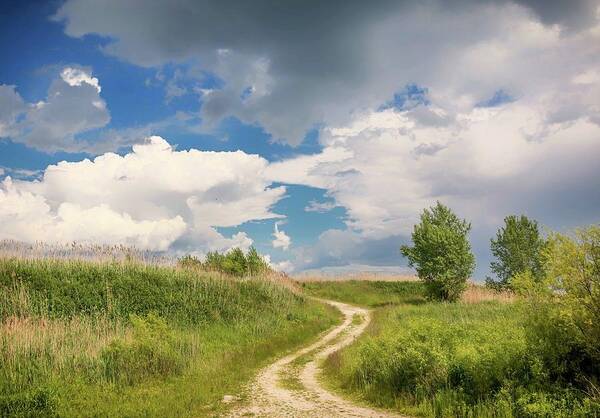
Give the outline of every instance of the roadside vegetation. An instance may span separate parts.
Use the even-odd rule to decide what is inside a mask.
[[[289,280],[264,274],[239,278],[192,268],[178,268],[144,264],[131,261],[87,261],[63,259],[30,259],[11,256],[0,258],[0,416],[79,416],[83,414],[97,416],[211,416],[223,409],[221,400],[225,394],[237,394],[259,368],[288,350],[309,342],[321,332],[339,321],[339,312],[310,300]]]
[[[396,298],[392,305],[382,306],[373,301],[392,301],[378,284],[307,284],[308,291],[344,301],[374,307],[373,319],[365,334],[350,346],[328,357],[324,365],[324,379],[333,388],[359,401],[417,416],[442,417],[600,417],[600,226],[590,226],[571,235],[551,234],[545,238],[540,236],[536,223],[524,217],[509,217],[491,244],[496,259],[491,267],[499,279],[488,281],[488,289],[468,283],[464,274],[472,269],[470,250],[466,236],[470,225],[439,204],[425,212],[413,235],[413,246],[401,248],[423,281],[422,298]],[[334,289],[329,286],[342,286],[345,290]]]

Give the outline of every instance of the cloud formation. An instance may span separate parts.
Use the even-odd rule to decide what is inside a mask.
[[[274,227],[274,231],[273,235],[274,239],[272,243],[273,248],[280,248],[287,252],[291,243],[291,238],[283,231],[279,230],[277,221]]]
[[[186,251],[200,253],[210,250],[225,250],[234,246],[248,248],[253,241],[242,232],[227,238],[216,231],[215,226],[234,226],[248,221],[281,217],[269,210],[285,193],[285,187],[269,188],[270,183],[263,174],[268,162],[259,156],[236,152],[175,151],[163,138],[149,137],[146,143],[135,145],[131,153],[121,156],[110,153],[99,156],[92,161],[62,162],[48,167],[40,181],[19,181],[6,178],[0,185],[0,237],[28,241],[87,241],[111,244],[121,243],[154,250]]]
[[[325,129],[321,138],[325,147],[321,154],[300,157],[270,165],[268,174],[273,179],[285,178],[286,182],[325,188],[337,205],[345,207],[347,212],[346,231],[331,230],[322,234],[317,245],[297,252],[297,266],[337,265],[350,262],[363,263],[368,259],[386,264],[401,261],[398,251],[399,244],[407,241],[422,209],[440,200],[474,223],[473,235],[480,260],[485,260],[490,237],[505,215],[524,212],[552,228],[564,228],[570,220],[575,225],[600,221],[596,207],[600,202],[600,166],[596,163],[600,152],[600,126],[584,115],[547,126],[547,103],[542,97],[539,103],[525,103],[514,102],[491,108],[478,108],[456,115],[455,122],[446,126],[421,126],[412,112],[389,109],[366,113],[347,126]],[[435,147],[438,151],[431,153],[415,152],[424,146]]]
[[[295,145],[300,143],[308,130],[320,124],[335,126],[349,124],[354,113],[376,108],[389,101],[393,93],[409,83],[425,86],[443,101],[451,119],[454,113],[490,99],[497,90],[504,89],[513,97],[526,98],[544,91],[559,91],[567,80],[564,74],[598,65],[597,0],[580,0],[571,2],[526,0],[518,1],[501,0],[446,2],[439,0],[424,1],[326,2],[311,1],[277,7],[271,1],[246,2],[188,1],[121,2],[117,1],[67,0],[53,18],[63,23],[67,34],[76,38],[92,33],[108,37],[109,41],[103,48],[106,53],[138,65],[158,68],[168,63],[182,64],[191,76],[203,77],[203,71],[209,71],[225,81],[223,87],[201,95],[201,117],[206,128],[215,127],[224,117],[235,116],[248,123],[262,125],[273,137]],[[556,117],[569,117],[568,109],[557,109]],[[424,112],[423,117],[433,117],[431,113]],[[556,97],[559,103],[568,96]]]
[[[53,152],[61,150],[74,151],[79,151],[87,148],[88,144],[76,141],[76,135],[97,128],[103,127],[109,123],[110,115],[105,102],[100,95],[101,89],[98,78],[92,77],[90,68],[64,67],[59,77],[52,81],[48,91],[46,100],[35,103],[26,104],[13,86],[0,85],[0,138],[8,137],[17,142],[23,143],[30,147],[49,152]]]

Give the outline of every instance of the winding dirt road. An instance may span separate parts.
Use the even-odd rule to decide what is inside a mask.
[[[356,337],[362,333],[370,322],[370,311],[343,303],[326,300],[320,300],[339,309],[344,315],[344,322],[333,329],[316,342],[273,363],[261,371],[248,390],[246,404],[239,406],[229,413],[229,417],[351,417],[401,417],[392,413],[355,405],[322,387],[318,378],[320,363],[332,353],[352,343]]]

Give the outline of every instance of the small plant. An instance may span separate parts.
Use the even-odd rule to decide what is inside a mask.
[[[504,219],[505,225],[497,231],[496,239],[491,239],[491,251],[496,260],[490,264],[490,268],[496,275],[498,280],[487,278],[486,283],[490,288],[501,289],[511,288],[511,279],[518,274],[530,271],[534,277],[539,279],[543,273],[542,252],[546,242],[540,235],[537,222],[524,216],[509,216]]]
[[[465,289],[467,280],[472,273],[475,266],[475,259],[467,236],[471,228],[470,224],[464,220],[459,219],[450,209],[439,202],[430,209],[425,209],[421,215],[421,222],[415,226],[412,235],[413,247],[403,245],[400,252],[408,259],[410,267],[415,267],[419,278],[424,281],[430,297],[438,300],[457,301]]]

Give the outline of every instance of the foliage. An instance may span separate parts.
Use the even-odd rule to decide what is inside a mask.
[[[491,251],[496,260],[491,262],[490,269],[497,275],[498,281],[489,278],[485,281],[491,288],[511,288],[510,280],[516,275],[529,271],[535,278],[540,278],[543,273],[542,253],[545,243],[544,239],[540,236],[537,222],[523,215],[519,217],[512,215],[504,219],[505,225],[497,231],[496,239],[491,239]]]
[[[268,263],[257,251],[254,247],[250,247],[246,255],[240,248],[234,248],[224,254],[217,251],[208,252],[203,263],[196,257],[191,255],[187,255],[178,259],[178,265],[183,268],[202,269],[208,271],[212,271],[219,272],[239,277],[246,276],[260,275],[273,271]]]
[[[531,269],[526,269],[512,279],[511,284],[522,297],[513,303],[484,302],[452,305],[436,303],[387,307],[376,310],[367,334],[361,337],[352,345],[329,357],[325,364],[327,381],[334,387],[377,405],[398,409],[407,414],[442,417],[600,417],[600,226],[592,226],[578,231],[573,237],[552,233],[541,251],[543,271],[537,278]]]
[[[92,416],[218,416],[222,407],[220,400],[225,393],[236,393],[263,366],[276,356],[310,340],[339,320],[339,312],[303,297],[288,284],[260,277],[239,280],[193,269],[172,268],[126,263],[95,263],[72,260],[40,260],[6,259],[0,257],[0,416],[81,416],[82,410]]]
[[[432,298],[441,300],[456,301],[465,289],[467,280],[473,272],[475,261],[467,236],[471,227],[469,223],[458,218],[450,209],[439,202],[431,208],[424,210],[420,217],[421,222],[415,226],[412,235],[413,247],[401,246],[401,253],[408,258],[409,265],[415,268],[420,278],[424,281],[429,294]]]
[[[119,338],[115,339],[106,347],[102,351],[100,357],[106,377],[108,381],[130,385],[142,382],[151,377],[166,377],[172,374],[179,374],[185,369],[187,358],[177,346],[177,341],[174,333],[163,319],[153,314],[149,314],[145,318],[133,314],[130,318],[133,330],[133,335],[131,339]]]
[[[597,390],[600,382],[600,226],[596,225],[577,231],[574,237],[557,234],[550,235],[544,254],[546,275],[539,281],[529,272],[517,276],[514,280],[518,291],[526,297],[528,309],[528,330],[532,348],[539,355],[554,380],[561,380],[588,390]]]
[[[398,409],[405,414],[441,417],[532,417],[591,416],[600,413],[600,404],[568,386],[558,386],[548,379],[547,371],[536,355],[531,352],[522,310],[519,305],[494,302],[473,304],[451,304],[431,303],[419,305],[404,305],[377,309],[367,334],[339,353],[328,358],[325,363],[325,376],[328,382],[339,390],[348,392],[375,405]]]

